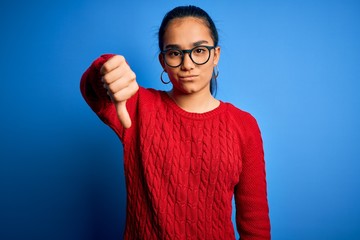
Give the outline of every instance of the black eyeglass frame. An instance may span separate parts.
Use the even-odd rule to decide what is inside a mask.
[[[190,58],[194,64],[198,65],[202,65],[206,64],[209,60],[211,55],[211,50],[216,48],[216,46],[208,46],[198,45],[200,46],[195,46],[195,47],[191,49],[183,50],[176,48],[171,48],[161,51],[161,52],[163,55],[165,64],[170,67],[173,68],[179,67],[179,66],[183,64],[185,53],[188,53]],[[209,50],[209,54],[208,58],[204,63],[200,63],[200,64],[195,62],[192,57],[192,53],[194,49],[198,48],[200,47],[204,47],[208,49]],[[179,64],[175,66],[169,65],[167,61],[166,60],[165,54],[171,50],[175,50],[180,52],[181,54],[181,60],[180,64]]]

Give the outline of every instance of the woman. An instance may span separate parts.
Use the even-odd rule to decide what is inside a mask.
[[[264,157],[261,135],[255,119],[249,114],[228,103],[217,100],[212,94],[216,87],[216,69],[220,56],[217,30],[212,20],[206,12],[195,6],[176,7],[164,16],[159,32],[159,59],[164,71],[161,75],[161,79],[164,83],[163,74],[167,73],[173,87],[171,91],[167,92],[139,87],[136,81],[136,76],[122,55],[104,55],[97,59],[84,74],[81,81],[81,91],[86,101],[103,122],[110,126],[118,135],[124,146],[124,167],[127,189],[127,211],[124,239],[235,239],[235,234],[231,219],[233,195],[236,203],[236,223],[241,239],[270,239],[270,224],[268,210]]]

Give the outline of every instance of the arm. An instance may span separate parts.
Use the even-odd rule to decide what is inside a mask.
[[[91,65],[83,74],[81,78],[80,86],[80,90],[83,97],[87,103],[91,108],[99,117],[102,116],[105,111],[110,107],[112,103],[110,98],[106,90],[103,86],[103,82],[101,80],[102,76],[100,70],[103,64],[114,55],[112,54],[105,54],[96,59]]]
[[[84,73],[81,78],[80,89],[85,100],[91,108],[99,117],[104,123],[108,125],[122,138],[124,128],[129,128],[131,125],[131,121],[126,105],[127,100],[137,93],[139,87],[136,81],[136,77],[134,73],[130,68],[123,56],[109,54],[105,54],[96,59]]]
[[[236,216],[237,227],[240,234],[241,239],[246,240],[261,240],[270,239],[270,228],[269,211],[267,199],[267,192],[265,167],[263,145],[260,131],[256,121],[251,115],[248,115],[244,124],[244,134],[242,162],[242,170],[239,182],[235,190]]]

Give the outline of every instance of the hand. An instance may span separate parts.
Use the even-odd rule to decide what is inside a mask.
[[[115,55],[104,63],[99,72],[103,75],[102,79],[104,86],[107,90],[110,97],[115,105],[118,116],[121,123],[125,128],[129,128],[131,125],[131,119],[128,112],[126,108],[126,101],[138,91],[139,87],[136,81],[136,76],[127,63],[124,57],[119,55]]]

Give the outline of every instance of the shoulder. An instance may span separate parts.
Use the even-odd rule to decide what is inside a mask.
[[[255,117],[250,113],[237,107],[230,103],[225,103],[227,106],[227,111],[226,111],[228,115],[227,117],[229,121],[229,124],[231,124],[234,130],[235,128],[242,139],[257,138],[261,135],[261,132],[257,121]]]
[[[261,148],[262,144],[262,135],[257,121],[255,117],[250,113],[241,109],[240,109],[229,103],[225,103],[228,105],[228,111],[230,121],[232,125],[233,129],[236,129],[238,135],[243,145],[244,149],[249,149],[250,146],[256,146]]]
[[[229,117],[235,120],[235,121],[241,125],[249,125],[249,124],[253,125],[253,124],[257,125],[257,121],[254,116],[250,113],[237,107],[230,103],[225,103],[227,106]]]

